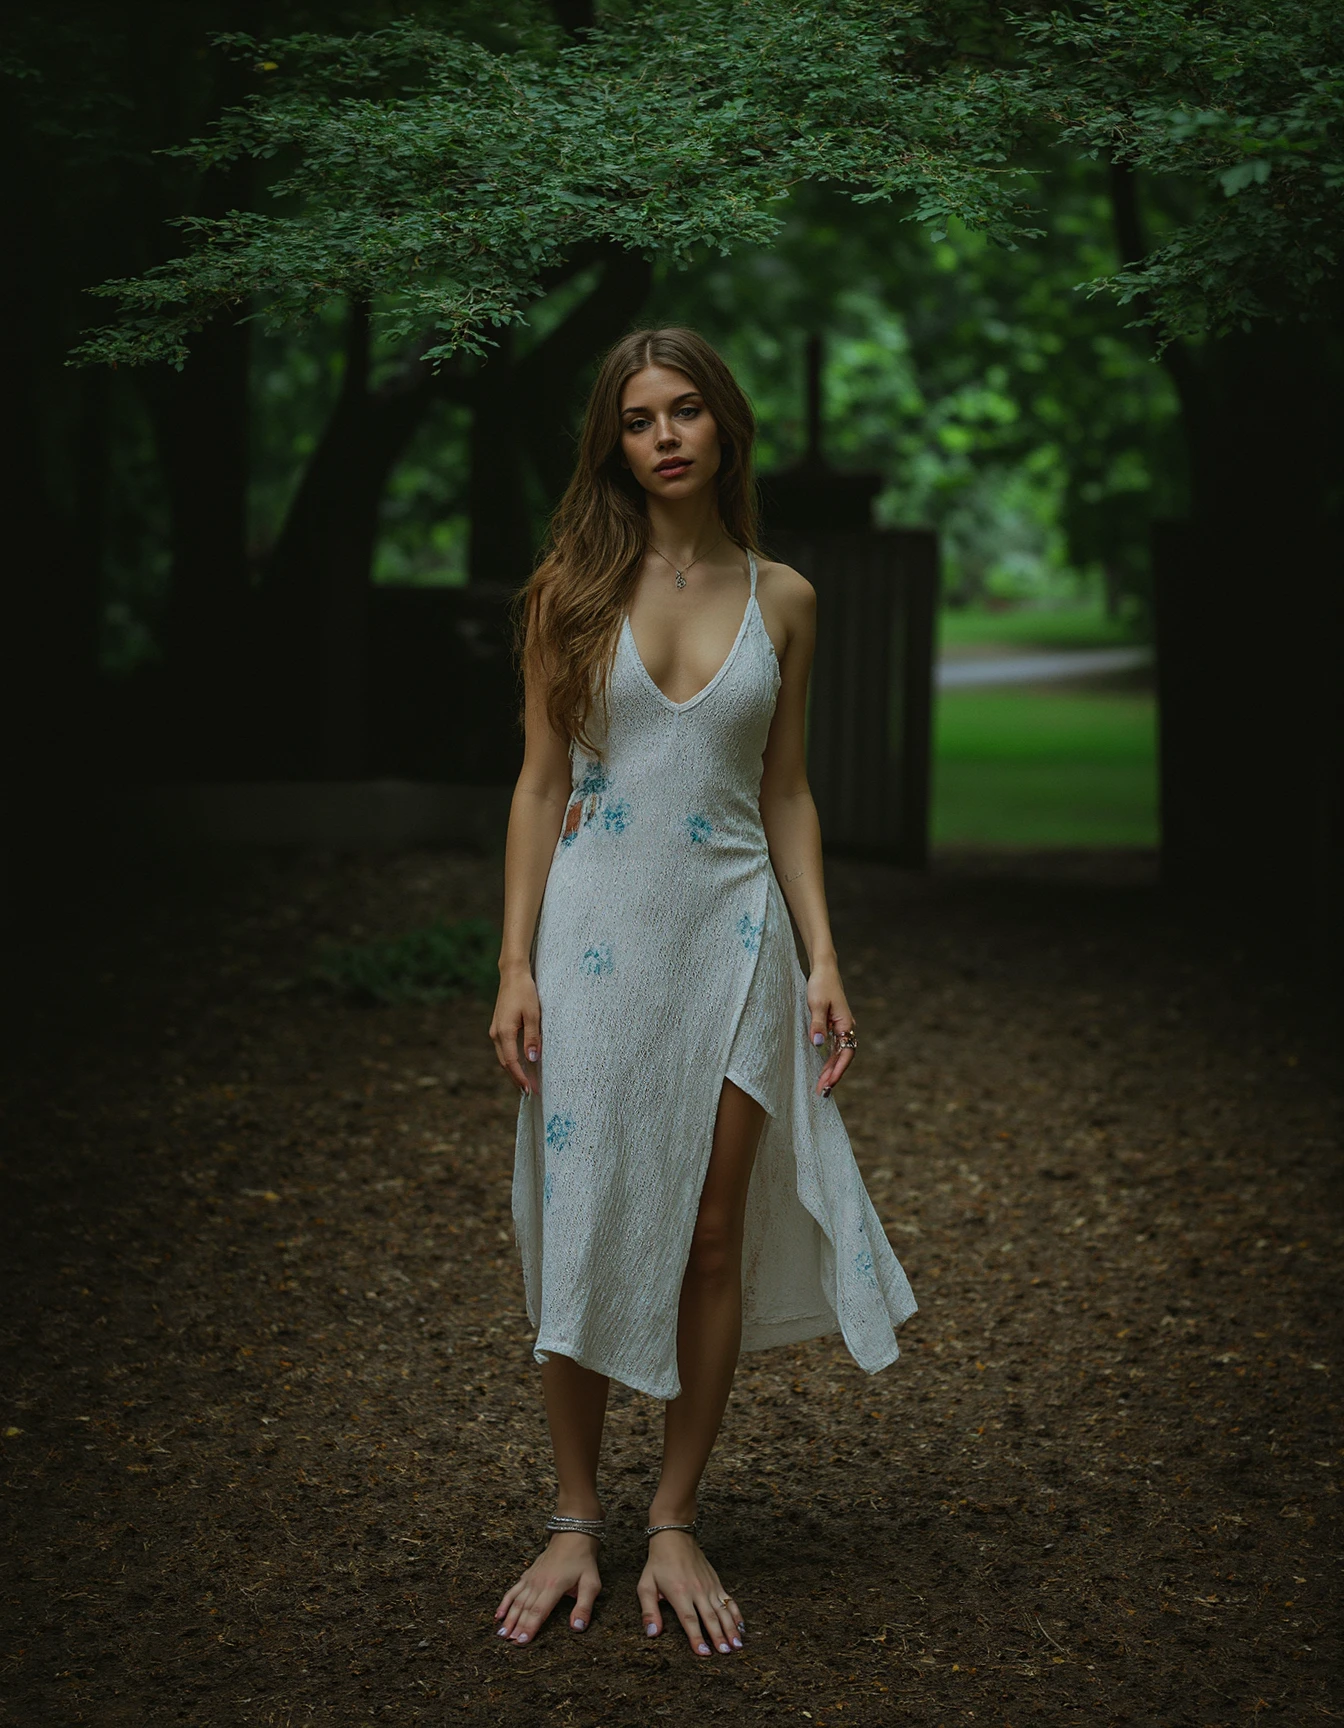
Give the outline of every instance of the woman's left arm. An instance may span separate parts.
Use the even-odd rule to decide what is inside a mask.
[[[815,644],[816,596],[810,582],[787,566],[775,565],[770,570],[771,616],[786,629],[786,643],[780,659],[781,684],[763,758],[759,808],[773,867],[807,950],[809,969],[807,991],[812,1041],[851,1030],[855,1023],[842,986],[826,905],[819,824],[806,773],[804,725],[808,682]],[[833,1050],[818,1079],[816,1091],[825,1097],[853,1060],[850,1049]]]

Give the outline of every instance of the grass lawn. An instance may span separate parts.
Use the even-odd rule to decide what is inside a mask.
[[[971,690],[941,692],[936,704],[932,836],[934,844],[1053,846],[1155,845],[1158,839],[1154,701],[1150,694],[1085,694],[1013,689]]]

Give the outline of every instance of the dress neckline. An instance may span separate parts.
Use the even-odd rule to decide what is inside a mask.
[[[743,616],[736,635],[724,661],[706,685],[685,701],[675,702],[668,698],[647,670],[634,638],[628,610],[623,617],[623,634],[628,640],[636,666],[650,688],[669,709],[675,712],[683,711],[695,705],[712,691],[724,677],[735,658],[754,608],[759,609],[756,593],[757,579],[757,567],[754,555],[748,550],[750,590]]]

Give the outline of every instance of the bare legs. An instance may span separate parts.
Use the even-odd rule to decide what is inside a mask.
[[[682,1394],[665,1406],[663,1466],[648,1523],[689,1523],[695,1516],[699,1481],[716,1440],[735,1371],[741,1340],[741,1261],[748,1186],[765,1114],[759,1103],[726,1079],[721,1093],[712,1148],[680,1298],[678,1321],[678,1371]],[[663,1630],[662,1600],[669,1604],[698,1655],[741,1647],[743,1622],[736,1604],[726,1593],[693,1534],[667,1530],[649,1539],[649,1558],[637,1588],[646,1632],[652,1637]]]
[[[604,1514],[597,1494],[596,1479],[609,1385],[608,1379],[562,1356],[552,1355],[540,1369],[558,1481],[557,1513],[576,1518],[599,1518]],[[576,1597],[569,1624],[580,1632],[591,1622],[593,1605],[602,1585],[597,1563],[599,1544],[596,1538],[568,1532],[553,1534],[546,1549],[504,1597],[496,1611],[499,1634],[521,1644],[530,1641],[563,1594]]]
[[[725,1079],[716,1116],[713,1143],[679,1302],[677,1346],[681,1395],[665,1406],[663,1464],[648,1523],[688,1523],[695,1515],[698,1484],[716,1439],[732,1383],[741,1339],[741,1263],[747,1189],[766,1112],[750,1096]],[[697,1654],[740,1647],[744,1629],[737,1605],[728,1597],[694,1537],[683,1532],[663,1532],[650,1539],[648,1562],[637,1588],[646,1632],[654,1636],[663,1629],[662,1601],[669,1603]],[[553,1354],[541,1371],[559,1487],[557,1511],[575,1517],[601,1517],[596,1478],[608,1388],[607,1378]],[[591,1622],[593,1603],[600,1589],[596,1539],[572,1534],[556,1535],[495,1610],[501,1636],[528,1643],[565,1593],[577,1598],[569,1622],[577,1632]]]

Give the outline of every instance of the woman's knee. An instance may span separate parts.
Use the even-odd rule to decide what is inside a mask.
[[[702,1209],[693,1232],[686,1274],[701,1284],[717,1284],[736,1279],[740,1275],[741,1229],[736,1219],[716,1209]]]

